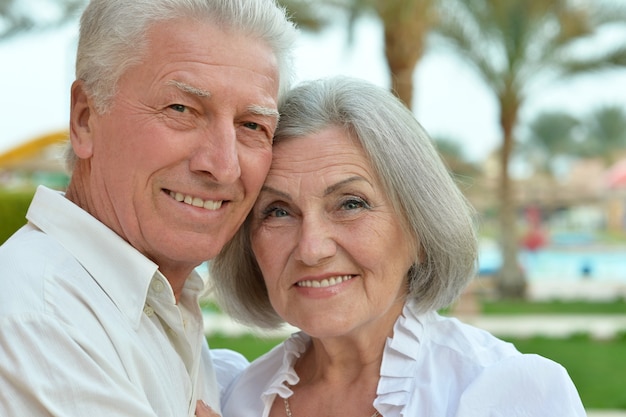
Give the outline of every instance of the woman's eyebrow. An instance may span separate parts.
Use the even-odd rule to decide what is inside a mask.
[[[263,185],[261,189],[262,192],[265,192],[273,194],[282,198],[286,200],[291,200],[291,198],[289,194],[285,192],[276,189],[270,186],[264,185]]]
[[[345,179],[327,187],[324,192],[324,195],[328,195],[334,192],[338,189],[349,183],[351,183],[357,181],[364,181],[368,183],[370,182],[361,176],[355,175],[355,176]]]

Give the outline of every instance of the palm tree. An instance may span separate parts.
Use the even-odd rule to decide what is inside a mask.
[[[593,109],[585,120],[586,134],[585,144],[587,144],[586,149],[595,150],[597,155],[602,157],[607,164],[613,164],[626,153],[626,111],[623,107],[616,105],[605,105]]]
[[[536,116],[528,125],[524,140],[519,147],[519,155],[534,162],[535,168],[545,171],[549,171],[549,163],[557,157],[562,156],[577,158],[602,158],[607,165],[611,165],[626,155],[626,108],[616,104],[604,104],[592,109],[580,118],[561,111],[547,111]]]
[[[551,162],[560,156],[579,156],[579,147],[578,134],[581,123],[576,117],[565,112],[559,110],[543,112],[538,115],[529,123],[525,139],[519,146],[519,154],[525,156],[527,161],[531,162],[535,170],[547,174],[551,174]]]
[[[512,184],[509,174],[509,161],[514,146],[519,114],[531,89],[538,81],[602,69],[616,65],[626,65],[626,48],[597,48],[590,54],[583,55],[576,47],[579,41],[592,40],[599,29],[610,23],[626,21],[624,11],[598,0],[588,1],[548,0],[440,0],[440,21],[437,29],[447,43],[477,70],[485,83],[497,98],[500,112],[499,121],[502,134],[502,143],[500,155],[499,209],[500,241],[503,258],[503,265],[497,277],[497,286],[501,296],[519,298],[524,296],[526,284],[524,275],[517,262],[518,238],[516,227],[516,208],[514,202]]]
[[[319,14],[320,6],[327,6],[339,8],[347,12],[350,34],[357,19],[364,14],[374,12],[380,19],[384,29],[385,54],[391,77],[391,87],[393,92],[411,109],[413,101],[413,76],[417,63],[424,53],[427,34],[431,31],[437,21],[437,14],[436,10],[437,0],[320,0],[315,2],[304,0],[279,0],[291,13],[295,22],[303,29],[318,29],[328,23]]]
[[[459,182],[464,183],[478,176],[480,171],[478,167],[467,159],[458,140],[455,140],[449,137],[436,136],[432,139],[439,153],[450,171],[457,180]]]

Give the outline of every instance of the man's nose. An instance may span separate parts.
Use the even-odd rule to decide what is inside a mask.
[[[200,139],[190,159],[190,170],[195,171],[204,172],[210,174],[217,182],[226,184],[234,182],[240,178],[241,174],[241,169],[239,160],[237,136],[234,124],[224,124],[221,126],[215,126]]]

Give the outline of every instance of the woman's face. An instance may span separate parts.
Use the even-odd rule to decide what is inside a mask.
[[[329,128],[319,133],[304,137],[286,140],[275,145],[271,168],[261,193],[254,207],[251,234],[252,248],[265,279],[271,303],[279,315],[287,322],[318,338],[342,336],[375,329],[388,333],[401,312],[407,291],[407,272],[414,260],[415,249],[399,215],[393,209],[360,145],[341,128]]]

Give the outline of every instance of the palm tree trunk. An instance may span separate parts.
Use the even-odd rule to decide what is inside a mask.
[[[391,75],[392,90],[405,104],[408,108],[412,108],[413,90],[413,77],[417,63],[423,54],[426,36],[434,21],[433,16],[433,0],[379,0],[376,4],[378,14],[383,22],[384,28],[385,54]]]
[[[501,171],[499,188],[501,208],[499,213],[500,235],[500,243],[503,260],[502,266],[496,277],[499,296],[503,298],[513,298],[517,299],[525,297],[526,283],[525,277],[518,261],[518,238],[514,186],[509,174],[509,163],[514,143],[513,131],[517,118],[519,104],[514,94],[506,93],[500,100],[501,116],[500,120],[503,136],[501,155]]]

